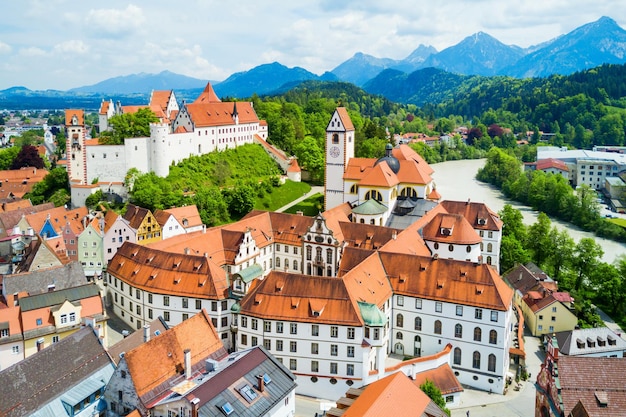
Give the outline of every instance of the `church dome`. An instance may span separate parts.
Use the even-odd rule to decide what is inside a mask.
[[[385,155],[377,160],[375,164],[376,165],[384,161],[385,161],[391,170],[396,174],[397,174],[400,168],[400,164],[397,158],[392,155],[392,151],[393,147],[389,142],[385,149]]]

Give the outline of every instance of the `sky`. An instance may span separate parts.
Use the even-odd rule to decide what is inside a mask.
[[[24,86],[33,90],[54,89],[63,90],[93,84],[113,77],[138,73],[157,73],[166,70],[205,80],[221,81],[234,73],[276,61],[289,67],[299,66],[319,75],[334,68],[358,52],[381,58],[404,59],[421,44],[433,46],[440,51],[479,31],[485,32],[506,44],[527,47],[547,41],[603,16],[612,17],[622,28],[626,28],[626,0],[475,0],[417,1],[407,2],[383,0],[242,0],[235,1],[193,0],[108,1],[104,2],[68,0],[19,0],[3,3],[0,21],[0,90],[15,86]]]

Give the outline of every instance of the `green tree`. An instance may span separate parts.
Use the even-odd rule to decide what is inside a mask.
[[[85,204],[88,208],[93,209],[102,201],[104,200],[104,196],[103,192],[99,189],[97,191],[86,198]]]
[[[550,239],[551,221],[545,213],[540,213],[538,216],[537,221],[529,227],[528,238],[528,247],[532,253],[532,258],[536,265],[540,267],[543,267],[547,258],[554,249]]]
[[[109,123],[113,130],[111,131],[101,132],[99,139],[99,144],[123,144],[125,138],[140,137],[146,137],[150,136],[150,123],[155,123],[159,121],[155,114],[148,108],[143,108],[134,113],[125,113],[120,115],[116,115],[110,118]]]
[[[313,136],[306,136],[303,140],[298,142],[294,148],[294,152],[298,159],[298,162],[301,168],[310,172],[312,181],[318,183],[323,181],[325,164],[324,149],[320,146],[318,141]]]
[[[216,187],[207,187],[199,190],[194,196],[193,201],[197,207],[203,223],[209,226],[215,226],[226,222],[229,220],[228,207],[220,190]]]
[[[20,151],[20,148],[15,146],[0,150],[0,170],[6,170],[11,169],[13,162]]]
[[[593,271],[596,269],[600,262],[600,258],[604,255],[602,248],[591,238],[582,238],[575,247],[574,252],[574,257],[572,265],[576,275],[574,286],[574,289],[578,291],[586,284],[592,275]]]
[[[439,388],[435,385],[433,381],[427,379],[425,382],[420,385],[420,389],[438,406],[448,415],[450,415],[450,410],[447,409],[445,399],[442,394]]]
[[[575,243],[566,230],[558,231],[557,227],[553,227],[550,233],[549,237],[552,243],[552,249],[548,254],[546,262],[549,267],[549,273],[554,280],[559,280],[562,274],[563,270],[571,265],[574,255]]]
[[[624,312],[624,306],[626,303],[626,280],[621,272],[619,268],[625,256],[623,255],[616,260],[616,265],[609,264],[602,262],[591,272],[590,280],[595,294],[594,301],[599,304],[609,307],[611,314],[617,317],[621,317]]]
[[[239,219],[244,216],[254,208],[254,195],[255,195],[253,187],[247,184],[239,184],[234,187],[221,190],[228,208],[228,210],[232,219]]]
[[[63,167],[58,167],[53,169],[46,175],[42,181],[34,185],[32,191],[25,196],[25,198],[29,198],[34,205],[49,201],[53,202],[57,206],[64,205],[69,199],[69,181],[67,172]],[[53,194],[55,196],[54,201],[52,198]]]

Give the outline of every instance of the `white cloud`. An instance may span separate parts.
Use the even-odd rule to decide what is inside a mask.
[[[0,42],[0,54],[7,54],[11,52],[12,50],[11,46],[8,44],[1,41]]]
[[[69,54],[85,54],[89,51],[89,47],[81,40],[69,40],[64,42],[63,42],[54,46],[53,51],[58,54],[68,53]]]
[[[86,22],[88,28],[94,35],[101,36],[122,37],[130,34],[141,28],[145,23],[145,18],[142,9],[130,3],[125,9],[97,9],[91,10],[87,13]]]
[[[23,56],[30,57],[40,57],[48,55],[48,53],[44,50],[40,48],[36,47],[27,47],[19,50],[19,54]]]

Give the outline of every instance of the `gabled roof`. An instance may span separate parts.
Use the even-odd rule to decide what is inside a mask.
[[[400,182],[397,176],[389,166],[385,160],[380,163],[374,165],[363,177],[359,183],[359,186],[382,187],[388,188],[396,185]]]
[[[107,210],[107,211],[104,218],[105,227],[104,225],[104,233],[107,233],[108,231],[116,221],[117,220],[119,216],[115,211],[111,210]]]
[[[8,212],[4,212],[0,213],[0,221],[2,224],[2,230],[0,234],[2,236],[7,236],[7,233],[12,231],[13,227],[22,219],[22,216],[49,210],[54,208],[54,203],[45,203],[35,206],[22,208]]]
[[[380,253],[381,259],[395,293],[402,295],[501,311],[507,311],[512,303],[513,292],[502,280],[495,270],[487,264],[479,264],[470,262],[402,254]]]
[[[194,102],[195,104],[206,103],[217,103],[221,101],[215,92],[210,82],[208,82],[205,88],[202,93],[198,96]]]
[[[190,206],[185,206],[167,209],[163,210],[166,212],[174,216],[177,220],[183,227],[188,228],[197,226],[201,226],[203,224],[196,205],[188,205]],[[187,225],[184,224],[186,219]]]
[[[531,292],[522,298],[522,302],[526,303],[534,313],[536,313],[548,307],[555,303],[560,303],[551,294],[541,297],[541,294],[538,298],[533,298]]]
[[[108,272],[118,278],[137,288],[147,291],[163,293],[180,296],[219,300],[223,299],[227,296],[228,282],[225,271],[208,257],[189,254],[166,252],[156,249],[152,246],[148,247],[125,241],[109,263]]]
[[[164,227],[167,222],[172,215],[166,211],[160,210],[157,209],[154,213],[154,216],[158,224],[162,227]]]
[[[143,221],[150,211],[148,209],[131,204],[128,204],[127,210],[123,217],[129,223],[130,227],[136,230],[140,227]]]
[[[20,298],[19,302],[22,312],[26,312],[37,309],[59,305],[66,301],[73,302],[78,301],[99,295],[99,287],[93,283],[85,284],[85,285],[47,292],[42,293],[26,297]]]
[[[72,119],[75,115],[77,118],[77,125],[80,126],[84,126],[84,112],[83,110],[75,109],[66,109],[65,112],[65,125],[67,126],[71,126],[72,124]]]
[[[453,244],[468,245],[481,243],[482,239],[470,224],[462,215],[454,214],[439,213],[427,224],[422,228],[422,236],[425,241],[430,241],[448,244]]]
[[[335,111],[339,118],[344,131],[355,131],[354,126],[349,116],[347,109],[344,107],[337,107]],[[336,129],[334,126],[331,130],[338,131],[338,125]],[[329,121],[329,123],[327,127],[327,131],[331,126]],[[332,121],[332,116],[331,119]]]
[[[296,387],[295,376],[283,365],[262,347],[258,346],[245,351],[233,353],[218,363],[216,373],[192,391],[185,396],[189,400],[198,399],[199,415],[214,415],[227,402],[233,407],[233,415],[243,417],[255,417],[268,415],[276,404],[283,401]],[[244,384],[249,385],[257,395],[257,399],[250,404],[237,390]],[[269,376],[270,383],[263,383],[263,393],[259,392],[259,376]]]
[[[272,320],[287,320],[297,322],[305,322],[359,326],[363,324],[355,301],[351,296],[343,280],[335,277],[327,277],[311,276],[274,271],[257,283],[240,302],[241,314]]]
[[[543,272],[534,271],[528,268],[527,266],[519,264],[511,270],[506,273],[503,278],[514,290],[519,291],[522,296],[526,295],[529,291],[537,291],[542,293],[547,292],[544,290],[556,290],[556,283]]]
[[[212,102],[206,103],[202,102],[198,103],[194,102],[185,106],[195,127],[204,127],[217,126],[234,125],[235,121],[233,115],[236,106],[239,124],[258,123],[259,119],[250,102],[220,102]]]
[[[83,206],[72,210],[68,210],[64,207],[59,207],[29,215],[26,216],[26,221],[33,229],[37,234],[41,231],[47,219],[57,233],[62,230],[68,225],[74,234],[79,235],[84,229],[83,219],[88,215],[88,208]]]
[[[113,365],[105,350],[91,328],[86,327],[65,337],[58,342],[14,365],[0,372],[0,377],[5,383],[0,384],[0,415],[8,417],[31,415],[49,402],[62,395],[72,388],[80,385],[95,373],[105,370],[105,374],[110,376],[113,372]]]
[[[382,247],[388,242],[396,238],[401,231],[393,228],[343,221],[337,222],[341,230],[344,242],[349,247],[365,249],[371,249],[376,250]]]
[[[108,348],[108,351],[112,359],[116,365],[118,364],[125,353],[139,346],[145,342],[145,333],[149,332],[149,339],[160,336],[164,332],[169,329],[168,324],[160,317],[145,325],[140,329],[136,330],[118,342]]]
[[[463,387],[458,381],[451,368],[449,363],[445,363],[436,368],[417,373],[413,382],[418,387],[420,386],[428,380],[433,382],[435,386],[439,389],[444,396],[450,394],[463,391]]]
[[[359,417],[395,417],[399,416],[410,417],[444,417],[448,415],[443,411],[402,372],[398,372],[372,383],[359,391],[353,390],[349,391],[356,395],[353,403],[347,408],[343,410],[333,409],[326,413],[328,416]]]
[[[498,231],[502,229],[503,222],[500,220],[499,215],[491,210],[486,204],[477,202],[471,202],[468,200],[467,202],[457,201],[445,200],[440,203],[448,213],[461,215],[471,224],[473,228],[485,230]]]
[[[24,292],[33,295],[47,292],[50,286],[53,286],[56,291],[80,286],[88,283],[81,264],[78,262],[72,262],[63,266],[40,270],[19,274],[6,275],[3,279],[3,294],[10,294],[20,293]]]
[[[536,162],[536,170],[543,170],[553,168],[566,172],[570,171],[568,167],[562,160],[551,158],[547,158],[545,159],[541,159]]]
[[[564,408],[564,415],[568,415],[580,400],[590,415],[599,417],[604,416],[614,417],[623,416],[626,405],[626,358],[583,357],[559,355],[558,362],[558,376],[561,387],[560,391]],[[600,403],[599,399],[606,400],[606,405]]]
[[[137,394],[144,403],[151,401],[169,388],[168,381],[180,377],[180,372],[184,367],[184,350],[191,349],[191,369],[195,371],[204,366],[204,359],[220,359],[227,355],[226,351],[205,310],[202,311],[147,342],[125,353],[123,360],[127,363],[128,370]]]

